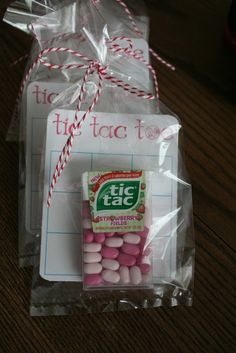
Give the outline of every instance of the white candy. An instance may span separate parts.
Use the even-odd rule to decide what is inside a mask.
[[[140,269],[138,266],[134,266],[130,268],[130,273],[131,283],[135,285],[137,285],[142,281],[142,277]]]
[[[124,235],[123,238],[124,242],[131,244],[139,244],[141,239],[141,237],[139,235],[130,233],[128,233]]]
[[[120,274],[120,281],[122,284],[126,284],[130,283],[130,277],[129,270],[127,266],[120,266],[119,272]]]
[[[91,229],[92,227],[92,223],[90,219],[84,219],[82,222],[84,230],[85,229]]]
[[[102,270],[102,265],[99,263],[91,263],[89,264],[84,264],[84,273],[87,274],[97,274],[101,272]]]
[[[84,263],[97,263],[101,261],[102,257],[100,253],[92,252],[88,253],[84,253],[83,259],[84,261]]]
[[[118,283],[120,279],[120,277],[119,273],[115,272],[116,271],[107,270],[103,270],[102,274],[101,275],[104,281],[105,280],[107,282],[114,283]]]
[[[115,271],[118,270],[119,266],[119,262],[115,260],[109,259],[103,259],[101,263],[104,268],[106,269]]]
[[[84,252],[90,252],[95,253],[100,251],[102,246],[101,244],[97,243],[85,243],[84,246]]]
[[[105,242],[105,245],[109,247],[121,247],[123,244],[123,239],[118,237],[110,237],[112,238],[107,238]]]

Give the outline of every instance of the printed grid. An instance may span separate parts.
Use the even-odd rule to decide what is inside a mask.
[[[51,276],[62,276],[75,277],[77,280],[80,276],[81,278],[80,273],[63,273],[53,272],[48,270],[48,261],[49,263],[48,255],[49,251],[48,250],[49,241],[51,236],[58,236],[56,237],[64,236],[68,236],[72,238],[77,237],[79,244],[81,240],[81,234],[79,231],[71,232],[66,230],[62,232],[55,230],[50,230],[50,214],[52,211],[52,209],[48,207],[47,212],[46,238],[45,252],[44,275]],[[96,170],[95,161],[96,160],[95,156],[118,156],[118,157],[122,155],[118,154],[96,153],[86,152],[74,151],[73,154],[80,155],[84,155],[88,158],[90,166],[90,170]],[[70,195],[76,195],[80,196],[80,202],[81,200],[81,191],[66,191],[57,187],[53,194],[54,199],[56,194],[60,194],[61,197]],[[170,194],[153,194],[152,198],[158,197],[167,198],[171,198],[171,210],[173,210],[173,178],[171,181],[171,187]],[[52,164],[53,157],[57,156],[61,152],[53,149],[50,153],[50,158],[49,173],[48,186],[51,179],[51,176],[53,172]],[[127,156],[129,159],[129,165],[128,169],[135,169],[135,159],[142,155],[130,154],[125,154],[121,156]],[[170,158],[171,172],[173,171],[173,157],[166,155],[165,158]],[[145,155],[146,158],[153,158],[159,159],[159,155]],[[172,264],[172,256],[169,256],[170,262],[169,268],[171,272]],[[170,241],[173,242],[173,237],[169,235]],[[172,244],[168,247],[172,248]],[[73,242],[76,240],[74,238]],[[79,251],[79,245],[78,248]]]

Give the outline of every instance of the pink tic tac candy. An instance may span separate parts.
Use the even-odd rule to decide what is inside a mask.
[[[115,259],[117,258],[119,254],[119,250],[117,248],[107,247],[102,247],[101,252],[102,257],[110,259]]]
[[[139,247],[138,246],[133,244],[127,244],[129,243],[125,244],[124,244],[121,249],[123,253],[130,255],[137,256],[139,255],[140,251]]]
[[[82,222],[83,224],[83,228],[86,229],[92,229],[92,223],[90,219],[88,218],[84,218]]]
[[[149,256],[142,256],[140,260],[140,264],[139,264],[141,272],[143,273],[141,274],[146,274],[150,272],[151,268],[151,261]]]
[[[84,242],[87,243],[92,243],[94,239],[94,235],[92,231],[90,230],[84,230],[83,235],[84,233]]]
[[[113,232],[108,232],[104,234],[106,235],[104,236],[108,237],[112,237],[116,234]]]
[[[129,266],[133,266],[136,262],[136,258],[134,256],[125,254],[123,253],[121,253],[118,257],[117,259],[120,264],[120,265]]]
[[[146,256],[150,255],[152,252],[152,248],[150,247],[146,247],[143,252],[143,255]]]
[[[149,232],[149,228],[145,227],[144,226],[144,230],[139,232],[137,232],[135,233],[142,237],[146,238],[147,237]]]
[[[147,263],[144,263],[140,264],[140,269],[142,273],[143,274],[147,274],[149,273],[151,269],[151,265]]]
[[[90,208],[89,201],[83,201],[82,212],[82,217],[86,219],[90,219],[91,217]]]
[[[98,285],[102,283],[103,282],[102,277],[98,274],[87,274],[84,279],[84,283],[87,285],[91,286],[92,285]]]
[[[95,233],[94,236],[95,242],[99,243],[103,243],[105,240],[105,234],[103,233]]]

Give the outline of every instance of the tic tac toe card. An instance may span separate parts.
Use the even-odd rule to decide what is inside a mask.
[[[153,254],[153,269],[154,283],[158,282],[160,278],[168,280],[174,276],[176,271],[176,239],[177,217],[177,183],[176,179],[178,167],[178,137],[180,126],[176,117],[169,115],[150,115],[106,113],[91,113],[76,133],[70,160],[58,181],[53,191],[51,207],[47,208],[47,200],[50,182],[61,151],[69,136],[74,118],[75,112],[71,110],[55,109],[49,115],[47,121],[43,191],[43,207],[41,241],[40,275],[50,281],[81,281],[81,268],[82,248],[81,230],[82,174],[89,171],[133,170],[139,169],[152,172],[151,188],[152,216],[151,238],[154,249]],[[81,118],[85,112],[79,112]]]

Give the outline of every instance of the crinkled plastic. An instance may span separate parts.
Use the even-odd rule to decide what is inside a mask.
[[[163,140],[156,143],[156,150],[159,157],[155,162],[147,157],[141,155],[136,166],[153,171],[154,177],[152,186],[155,190],[155,197],[153,194],[151,233],[146,248],[151,248],[152,273],[146,284],[125,287],[119,281],[113,289],[110,282],[98,287],[85,288],[83,282],[82,262],[87,250],[86,248],[84,254],[79,245],[76,251],[81,280],[73,281],[55,281],[45,280],[40,272],[40,257],[38,257],[34,267],[33,285],[31,295],[31,315],[35,316],[42,315],[67,315],[86,312],[90,313],[145,308],[151,308],[163,306],[192,305],[193,294],[194,243],[192,217],[192,190],[187,178],[181,152],[182,134],[182,127],[178,118],[174,127],[173,120],[170,126],[179,136],[177,147],[175,138],[169,142],[165,158],[161,153]],[[162,186],[170,183],[176,192],[176,205],[168,211],[167,201],[168,195],[163,192]],[[69,213],[74,213],[73,209],[78,209],[78,202],[81,208],[79,199],[70,200],[67,195],[63,195],[61,199],[62,207],[69,207]],[[177,148],[177,169],[173,170],[173,165],[169,165],[168,149]],[[80,239],[79,243],[83,241],[82,230],[82,224],[74,219],[74,224],[78,229]],[[161,104],[160,111],[166,119],[173,114]],[[109,170],[112,163],[101,162],[97,161],[97,165],[101,165],[101,170]],[[126,146],[135,157],[137,146],[131,145]],[[101,142],[98,153],[105,153],[107,147]],[[127,165],[120,158],[118,162],[120,167],[127,170]],[[148,124],[148,115],[144,114],[142,122],[144,127]],[[38,238],[38,251],[40,251],[42,239]],[[78,175],[78,183],[81,188],[82,182]],[[102,249],[107,246],[103,242]],[[123,251],[118,248],[119,253]],[[69,172],[70,165],[67,166]],[[52,199],[52,209],[54,200]],[[63,251],[59,257],[63,256]],[[71,261],[75,261],[74,256]],[[120,269],[115,271],[119,273]]]
[[[187,179],[181,152],[182,134],[182,126],[180,120],[157,99],[147,99],[147,93],[153,91],[155,86],[150,68],[142,59],[145,54],[149,62],[148,48],[145,42],[146,37],[141,38],[135,33],[129,18],[116,1],[80,1],[66,4],[58,10],[40,18],[33,24],[34,31],[40,50],[48,48],[69,48],[68,51],[55,49],[43,53],[43,62],[51,67],[50,71],[44,64],[38,65],[31,75],[23,94],[21,108],[21,135],[26,144],[26,179],[22,178],[22,191],[27,183],[27,178],[34,176],[34,185],[37,185],[38,199],[31,204],[30,212],[37,212],[39,221],[38,231],[31,234],[31,238],[22,233],[23,247],[34,251],[34,272],[31,299],[31,315],[65,315],[83,311],[88,312],[121,310],[192,304],[194,249],[192,218],[192,201],[191,186]],[[103,286],[97,290],[83,287],[84,276],[82,264],[84,253],[82,245],[82,201],[80,195],[86,187],[83,182],[82,172],[96,171],[100,173],[118,171],[131,171],[140,170],[151,175],[151,197],[148,243],[151,250],[150,259],[152,270],[147,286],[138,286],[135,279],[127,289],[119,285],[120,268],[116,269],[117,287]],[[29,126],[27,111],[27,94],[33,87],[55,84],[62,89],[54,97],[45,117],[45,127],[40,136],[34,155],[38,156],[37,174],[33,171],[28,138]],[[96,63],[93,71],[86,79],[86,93],[83,97],[80,109],[80,118],[88,110],[99,87],[98,67],[105,73],[102,82],[101,93],[93,106],[92,111],[75,131],[79,136],[75,136],[70,159],[53,190],[52,194],[51,207],[47,207],[48,192],[53,172],[64,144],[73,129],[73,124],[76,108],[80,95],[86,69],[79,69],[74,66],[84,64],[84,56]],[[138,59],[125,48],[131,44],[131,52],[137,49],[139,54],[141,45],[144,53]],[[129,273],[133,273],[132,266],[140,267],[136,258],[132,264],[127,265]],[[137,206],[139,217],[144,211],[144,204]],[[38,51],[32,53],[30,65],[36,59]],[[24,202],[22,208],[29,215],[28,203]],[[103,264],[97,267],[102,275],[105,268]],[[118,249],[119,255],[126,253],[127,248]],[[81,168],[81,154],[86,169]],[[26,217],[21,224],[28,228]],[[40,168],[40,178],[36,178]],[[42,103],[43,94],[38,101]],[[103,277],[103,281],[107,282],[107,277]],[[117,128],[122,132],[119,136]],[[107,245],[106,240],[102,247]],[[138,95],[137,91],[144,93]]]
[[[31,29],[31,25],[32,21],[34,21],[38,18],[47,14],[55,10],[62,1],[58,0],[18,0],[13,2],[7,9],[3,20],[7,23],[29,34],[32,34]]]
[[[31,8],[31,12],[36,14],[33,24],[34,35],[36,38],[33,44],[26,69],[26,73],[37,56],[40,50],[52,46],[65,46],[74,49],[80,48],[83,52],[85,46],[86,53],[92,57],[95,55],[99,58],[104,53],[94,52],[95,48],[91,44],[92,42],[86,39],[89,43],[90,49],[85,41],[86,36],[93,32],[93,25],[99,26],[99,30],[106,30],[108,20],[112,28],[112,36],[123,35],[130,35],[137,37],[133,32],[128,19],[124,15],[124,11],[115,0],[111,2],[103,1],[95,6],[92,2],[82,1],[72,1],[60,2],[60,7],[58,2],[47,3],[46,10],[38,14],[35,10],[41,8],[33,4]],[[21,101],[20,106],[17,106],[17,110],[10,125],[8,133],[8,140],[14,141],[19,140],[20,151],[19,176],[19,264],[24,267],[33,264],[35,252],[35,237],[39,235],[40,224],[33,230],[26,225],[26,215],[32,211],[26,208],[26,184],[29,172],[29,161],[30,157],[28,151],[31,146],[31,142],[26,141],[27,129],[27,88],[26,86]],[[83,73],[76,70],[56,72],[46,70],[45,67],[40,67],[31,77],[31,82],[43,82],[43,81],[63,83],[69,87],[62,92],[58,98],[53,101],[50,105],[52,109],[61,104],[62,99],[68,98],[72,99],[75,105],[74,93],[78,90],[78,82]],[[144,38],[147,40],[148,34],[148,20],[143,9],[142,1],[135,7],[135,11],[137,22],[143,33]],[[71,62],[72,58],[70,55],[57,57],[56,54],[49,56],[56,62],[58,61],[64,64]],[[105,107],[106,102],[103,102],[103,108],[106,112],[110,110],[110,102],[108,100]],[[28,5],[21,2],[16,2],[11,6],[19,7]],[[133,63],[137,66],[137,70],[143,71],[143,66],[138,63]],[[29,18],[28,26],[32,31],[31,18]],[[36,202],[37,214],[40,208],[38,200]],[[130,78],[124,69],[122,75],[126,75],[128,81]],[[31,170],[34,175],[38,172],[38,168]],[[121,75],[119,66],[116,70],[118,75]],[[86,25],[82,31],[82,24],[86,20]],[[128,107],[123,106],[122,108],[127,112]],[[114,106],[114,111],[121,109]],[[93,82],[89,86],[94,89]],[[42,16],[44,12],[49,13],[45,16]],[[45,27],[45,22],[51,28]],[[124,65],[120,61],[117,65]],[[123,15],[120,21],[116,20]],[[118,104],[114,100],[113,105]],[[56,11],[56,6],[60,9]],[[92,20],[97,17],[96,21]],[[43,143],[40,144],[42,149]],[[89,16],[85,15],[89,12]],[[74,19],[69,21],[66,19]],[[59,27],[56,25],[60,23]]]

